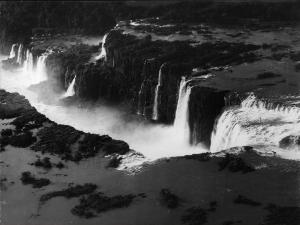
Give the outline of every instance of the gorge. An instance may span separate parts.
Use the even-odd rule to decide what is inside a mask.
[[[299,224],[300,122],[300,86],[299,71],[300,51],[298,3],[198,3],[192,1],[186,4],[182,2],[132,3],[62,3],[40,3],[0,4],[0,12],[5,22],[0,22],[0,127],[1,185],[4,224],[145,224],[258,224]],[[15,22],[20,15],[24,17],[24,25]],[[284,5],[290,13],[281,10]],[[28,16],[28,10],[32,10],[33,14]]]

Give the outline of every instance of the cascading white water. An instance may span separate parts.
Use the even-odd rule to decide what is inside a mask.
[[[35,79],[36,83],[42,82],[43,81],[47,79],[47,77],[45,61],[49,54],[47,51],[46,53],[44,53],[40,56],[38,58],[36,67],[35,76],[36,76]]]
[[[105,45],[108,34],[108,33],[104,35],[102,41],[101,51],[99,55],[94,58],[97,60],[104,58],[105,62],[107,58],[106,57],[106,52]]]
[[[28,49],[26,52],[26,57],[24,61],[23,66],[24,72],[31,73],[32,73],[33,69],[34,69],[33,66],[33,56],[30,50]]]
[[[132,149],[143,154],[149,160],[155,160],[161,158],[187,155],[206,152],[208,150],[204,148],[190,146],[188,142],[182,138],[182,136],[174,126],[168,126],[156,124],[141,123],[135,120],[131,121],[122,119],[128,114],[113,107],[108,107],[103,105],[99,105],[88,108],[77,107],[76,105],[70,106],[66,106],[59,104],[57,105],[53,104],[49,105],[45,102],[41,101],[43,97],[27,88],[31,85],[34,84],[22,70],[10,71],[3,70],[1,59],[0,57],[0,88],[4,89],[10,92],[17,92],[25,96],[38,111],[57,123],[62,124],[69,125],[81,131],[103,135],[104,134],[109,134],[112,138],[126,141]],[[62,97],[55,92],[49,92],[47,96],[53,97],[53,102]],[[33,76],[36,75],[36,70],[33,70]],[[40,64],[43,60],[39,59]]]
[[[185,77],[182,77],[180,84],[179,91],[178,99],[175,117],[174,123],[174,127],[180,135],[179,137],[182,138],[188,142],[190,135],[188,120],[189,116],[188,117],[189,112],[188,109],[189,99],[191,92],[191,87],[186,84],[189,82]]]
[[[155,95],[154,99],[153,110],[152,119],[154,120],[158,120],[159,118],[158,111],[159,97],[159,93],[162,81],[162,69],[165,64],[162,64],[160,67],[158,77],[158,82],[155,89]]]
[[[221,150],[237,146],[254,145],[269,145],[278,146],[279,141],[283,138],[289,135],[296,135],[300,133],[300,108],[293,106],[280,106],[265,102],[257,99],[255,95],[251,94],[237,107],[231,107],[224,111],[217,122],[211,137],[211,152],[217,152]]]
[[[20,44],[18,49],[17,58],[16,62],[21,65],[22,63],[22,58],[23,46],[24,45]]]
[[[17,45],[18,44],[13,44],[11,48],[10,54],[9,57],[11,59],[15,57],[16,56],[15,52],[15,48]]]
[[[66,92],[63,96],[64,97],[69,97],[74,95],[75,93],[75,92],[74,88],[76,79],[76,75],[75,75],[68,88]]]

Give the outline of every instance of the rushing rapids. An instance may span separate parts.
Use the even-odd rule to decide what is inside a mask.
[[[247,98],[243,100],[240,106],[230,107],[224,111],[217,121],[211,139],[211,151],[215,152],[232,147],[250,145],[267,145],[278,146],[281,139],[290,135],[296,135],[300,133],[300,109],[294,106],[287,106],[275,104],[257,99],[257,98],[254,94],[250,94]]]

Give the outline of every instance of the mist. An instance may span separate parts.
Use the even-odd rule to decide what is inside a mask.
[[[121,110],[120,108],[107,106],[99,104],[82,107],[78,106],[62,105],[60,100],[63,95],[53,92],[47,93],[48,97],[56,100],[56,104],[45,104],[41,98],[36,94],[44,90],[39,90],[36,92],[30,91],[30,86],[38,82],[34,78],[39,79],[38,74],[33,72],[30,74],[22,68],[15,71],[6,71],[2,69],[2,65],[0,63],[0,88],[4,89],[10,92],[17,92],[26,97],[29,101],[38,111],[57,123],[71,126],[79,130],[96,134],[103,135],[107,134],[113,138],[123,140],[129,144],[130,148],[144,155],[148,161],[156,160],[161,158],[187,155],[191,154],[207,152],[208,150],[203,145],[190,146],[187,136],[182,134],[182,130],[178,130],[175,126],[170,126],[153,124],[135,119],[128,119],[128,115],[126,111]],[[6,59],[8,56],[1,55],[0,60]]]

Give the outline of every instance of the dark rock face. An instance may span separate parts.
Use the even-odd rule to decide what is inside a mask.
[[[92,54],[96,52],[98,48],[97,46],[90,46],[81,44],[72,47],[68,49],[63,52],[57,52],[49,55],[46,60],[46,65],[48,77],[53,80],[58,81],[58,85],[63,88],[67,89],[69,84],[72,80],[76,74],[77,69],[78,66],[86,64],[90,59]],[[40,54],[39,52],[34,54]]]
[[[300,147],[300,136],[288,136],[286,137],[281,140],[280,139],[279,146],[282,148],[288,149],[286,148]]]
[[[215,89],[200,86],[192,87],[189,104],[189,122],[191,135],[190,138],[190,143],[195,144],[201,142],[205,143],[209,148],[210,144],[210,139],[212,131],[214,126],[215,120],[222,110],[225,105],[225,101],[224,100],[227,93],[226,91],[219,91]]]

